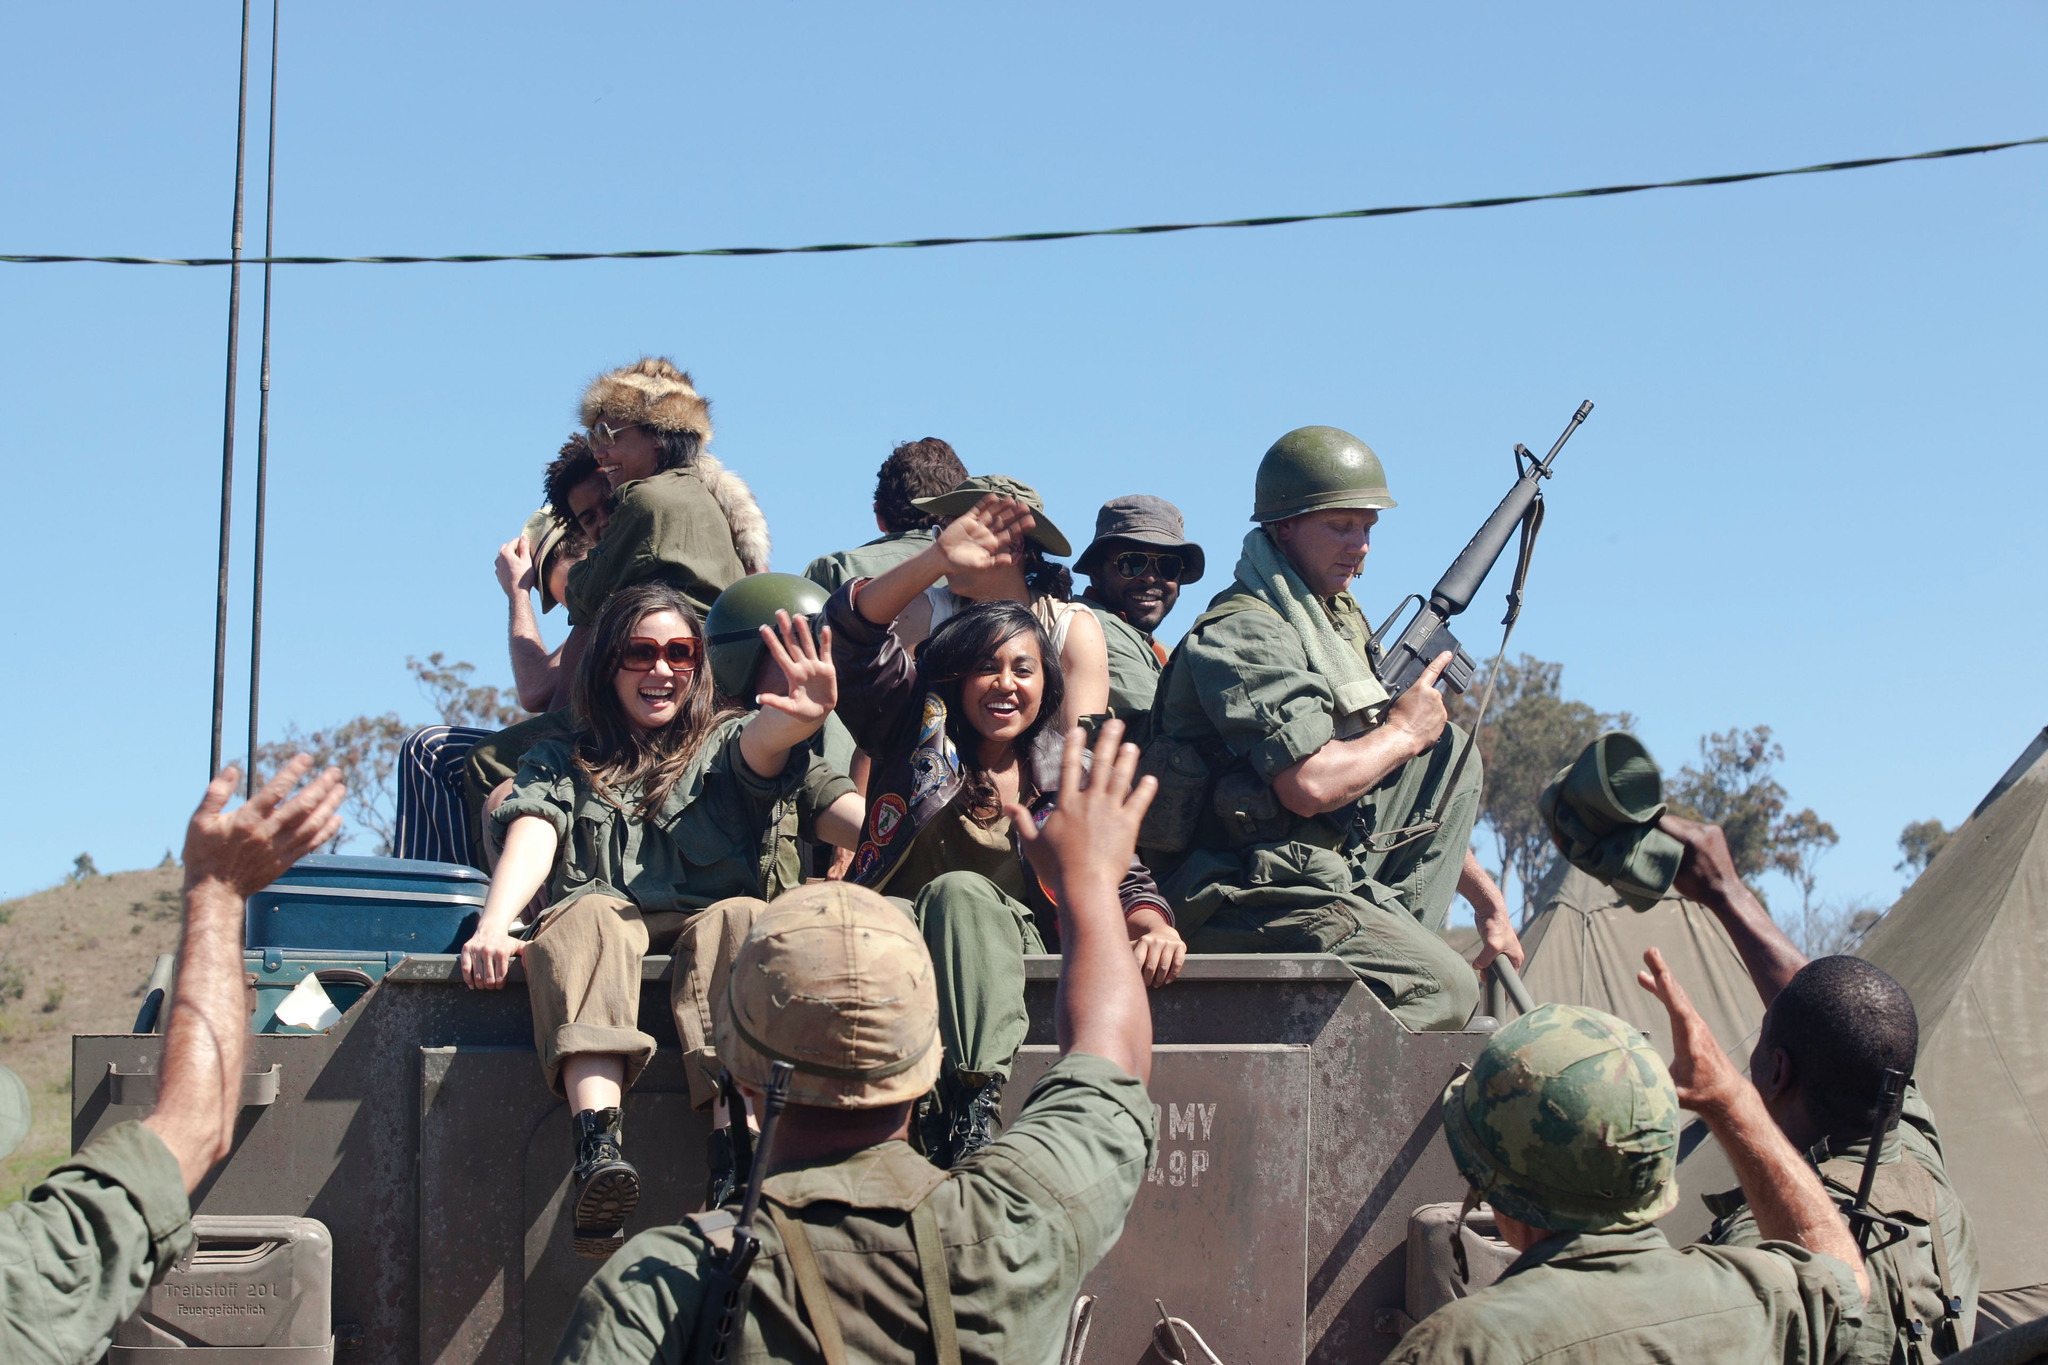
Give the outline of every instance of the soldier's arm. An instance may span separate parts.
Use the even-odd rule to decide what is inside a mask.
[[[1731,1065],[1656,948],[1645,953],[1646,970],[1639,974],[1639,983],[1663,1002],[1671,1023],[1674,1052],[1671,1073],[1680,1106],[1700,1114],[1730,1160],[1762,1239],[1788,1242],[1839,1261],[1853,1271],[1859,1289],[1867,1298],[1870,1286],[1861,1255],[1847,1225],[1812,1166],[1794,1148],[1768,1112],[1754,1086]]]
[[[1358,799],[1398,767],[1430,749],[1441,738],[1448,714],[1434,683],[1452,656],[1447,652],[1438,656],[1392,707],[1383,725],[1353,739],[1332,739],[1320,749],[1274,775],[1271,785],[1278,800],[1297,816],[1313,816],[1336,810]]]
[[[855,601],[862,618],[878,626],[889,623],[918,597],[954,569],[978,570],[1009,565],[1021,559],[1024,533],[1035,523],[1027,507],[1018,501],[991,493],[966,513],[952,520],[932,544],[868,581]]]
[[[293,790],[312,768],[312,759],[303,753],[290,761],[252,798],[229,815],[222,812],[240,779],[232,766],[213,779],[189,824],[184,847],[184,918],[179,949],[175,991],[159,1068],[158,1101],[145,1124],[175,1156],[188,1194],[229,1149],[241,1103],[241,1080],[248,1027],[242,960],[244,901],[339,832],[338,806],[345,792],[337,769],[328,769],[294,796]]]
[[[1684,896],[1708,907],[1726,928],[1766,1007],[1809,960],[1793,944],[1742,880],[1734,864],[1723,830],[1717,826],[1664,814],[1657,827],[1678,840],[1686,849],[1674,886]]]
[[[1139,755],[1136,745],[1120,745],[1124,724],[1111,720],[1102,727],[1089,771],[1082,770],[1083,734],[1077,727],[1067,734],[1058,805],[1040,826],[1026,807],[1012,803],[1007,810],[1031,866],[1044,881],[1057,907],[1063,961],[1055,1008],[1056,1037],[1062,1052],[1079,1051],[1102,1057],[1141,1081],[1149,1080],[1152,1028],[1145,988],[1131,947],[1118,888],[1134,854],[1139,823],[1158,786],[1150,776],[1133,786]]]

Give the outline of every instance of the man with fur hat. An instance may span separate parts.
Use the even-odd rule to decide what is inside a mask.
[[[665,358],[648,357],[598,376],[586,388],[579,408],[589,445],[615,499],[602,539],[569,571],[564,599],[572,629],[555,659],[559,684],[551,711],[474,745],[462,767],[474,849],[483,849],[482,822],[494,794],[512,780],[527,749],[567,728],[567,691],[591,624],[613,592],[651,578],[675,587],[703,614],[730,583],[768,568],[769,538],[765,519],[745,482],[707,452],[712,433],[707,402],[695,390],[688,375]]]
[[[1444,653],[1395,701],[1378,681],[1368,627],[1347,585],[1363,570],[1380,511],[1394,507],[1379,459],[1356,435],[1313,425],[1282,435],[1258,465],[1252,522],[1230,584],[1197,617],[1161,675],[1146,763],[1163,785],[1140,842],[1193,952],[1326,952],[1338,956],[1404,1025],[1416,1031],[1461,1028],[1479,1001],[1478,976],[1497,952],[1519,965],[1522,952],[1501,894],[1470,850],[1482,768],[1463,731],[1450,724],[1436,681],[1451,655]],[[1455,892],[1473,904],[1482,954],[1470,965],[1439,936]]]
[[[1050,1359],[1081,1281],[1114,1242],[1156,1149],[1156,1119],[1146,1093],[1152,1028],[1143,985],[1127,942],[1117,891],[1152,784],[1132,785],[1138,751],[1115,745],[1122,727],[1109,723],[1084,780],[1078,730],[1067,742],[1062,805],[1027,839],[1059,902],[1063,963],[1054,1023],[1063,1056],[1042,1078],[1005,1135],[948,1172],[939,1170],[908,1146],[913,1104],[938,1075],[941,1051],[933,962],[914,926],[882,897],[846,882],[809,886],[769,903],[738,906],[753,923],[727,973],[715,1028],[718,1057],[751,1099],[765,1091],[773,1061],[793,1063],[796,1074],[768,1161],[749,1307],[734,1359],[1007,1362]],[[718,1210],[636,1236],[582,1289],[554,1359],[603,1365],[682,1362],[700,1322],[706,1250],[733,1220]],[[1012,809],[1020,830],[1032,827],[1027,811]]]
[[[1497,1281],[1437,1310],[1410,1330],[1389,1359],[1395,1364],[1569,1361],[1598,1365],[1652,1360],[1833,1362],[1852,1346],[1862,1325],[1869,1285],[1855,1241],[1816,1175],[1777,1128],[1756,1089],[1731,1064],[1654,947],[1638,980],[1664,1003],[1671,1022],[1674,1058],[1669,1071],[1641,1032],[1617,1017],[1582,1006],[1546,1004],[1497,1032],[1469,1072],[1455,1076],[1443,1094],[1445,1140],[1468,1187],[1467,1210],[1486,1200],[1504,1239],[1521,1253]],[[1755,1213],[1761,1239],[1755,1248],[1672,1248],[1653,1224],[1677,1204],[1675,1169],[1680,1108],[1699,1113],[1722,1146]],[[1463,1256],[1462,1221],[1453,1243]]]
[[[860,546],[816,558],[803,570],[803,576],[819,584],[828,595],[855,578],[876,576],[920,551],[933,541],[938,519],[915,502],[947,493],[969,477],[952,446],[938,437],[928,437],[898,444],[878,470],[872,508],[876,525],[883,535]]]
[[[1098,512],[1095,537],[1076,560],[1075,571],[1091,579],[1081,599],[1096,615],[1103,630],[1110,674],[1110,713],[1143,730],[1168,654],[1152,635],[1175,604],[1182,584],[1200,580],[1206,567],[1202,547],[1185,539],[1181,511],[1170,502],[1148,495],[1133,495],[1109,500]]]

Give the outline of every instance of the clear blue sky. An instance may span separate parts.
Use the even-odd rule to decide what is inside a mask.
[[[1402,507],[1385,517],[1359,594],[1374,616],[1433,579],[1506,487],[1513,441],[1543,448],[1581,397],[1599,408],[1562,459],[1518,646],[1563,663],[1566,692],[1637,716],[1654,753],[1675,768],[1705,730],[1769,723],[1785,744],[1784,783],[1843,834],[1823,866],[1823,896],[1891,899],[1899,826],[1928,815],[1956,822],[2043,723],[2039,512],[2048,495],[2048,148],[1949,162],[1637,197],[1244,232],[811,258],[546,265],[290,268],[277,272],[265,729],[390,709],[425,719],[402,659],[438,649],[507,677],[493,549],[519,526],[589,375],[648,351],[675,357],[714,401],[717,452],[753,481],[772,520],[779,569],[866,537],[872,471],[896,439],[945,435],[974,470],[1026,477],[1071,532],[1109,495],[1155,491],[1181,504],[1220,585],[1245,527],[1254,461],[1275,435],[1306,422],[1346,426],[1381,452]],[[277,228],[280,251],[343,253],[728,245],[976,233],[1345,208],[1746,170],[2048,133],[2048,6],[1405,6],[412,6],[285,6]],[[177,840],[206,765],[226,271],[0,265],[0,427],[12,495],[14,595],[0,701],[15,719],[0,895],[50,884],[85,849],[106,869],[153,862]],[[123,5],[18,11],[0,101],[0,242],[7,251],[221,255],[228,243],[237,7]],[[251,482],[238,486],[230,735],[244,727]],[[241,470],[253,466],[259,272],[246,272]],[[250,249],[261,246],[262,75],[252,79]],[[1505,585],[1491,582],[1468,619],[1477,654]]]

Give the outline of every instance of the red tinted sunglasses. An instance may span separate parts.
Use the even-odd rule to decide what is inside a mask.
[[[621,649],[618,666],[626,671],[647,672],[653,669],[657,661],[665,660],[676,673],[691,673],[695,671],[703,655],[704,643],[699,637],[681,637],[660,641],[645,637],[631,637]]]

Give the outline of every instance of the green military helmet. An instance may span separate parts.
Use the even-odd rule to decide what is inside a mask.
[[[1453,1078],[1443,1095],[1444,1130],[1459,1172],[1495,1210],[1540,1229],[1606,1233],[1649,1225],[1676,1206],[1679,1191],[1674,1176],[1679,1125],[1677,1094],[1665,1064],[1640,1031],[1615,1016],[1586,1007],[1547,1003],[1495,1033],[1469,1073]]]
[[[731,697],[752,701],[751,683],[766,649],[758,628],[776,625],[776,611],[786,611],[793,617],[813,617],[823,612],[828,596],[819,585],[801,576],[779,573],[759,573],[740,578],[722,592],[704,619],[709,667],[718,690]]]
[[[1347,432],[1330,426],[1305,426],[1286,433],[1267,450],[1257,472],[1253,520],[1263,525],[1315,510],[1344,508],[1387,509],[1397,506],[1389,491],[1379,458],[1362,440]]]

